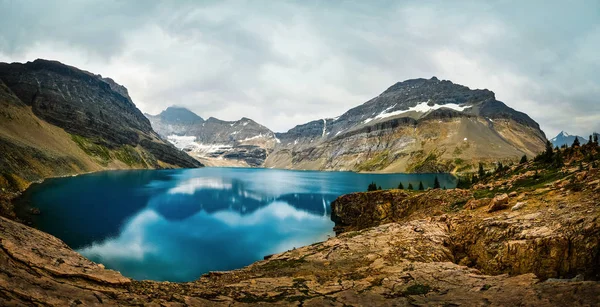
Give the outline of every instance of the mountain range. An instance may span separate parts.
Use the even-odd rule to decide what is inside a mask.
[[[168,140],[177,147],[187,152],[192,156],[207,165],[214,166],[248,166],[257,167],[263,164],[267,156],[274,147],[277,141],[273,132],[265,127],[248,118],[243,118],[237,121],[224,121],[211,117],[206,120],[185,108],[179,107],[170,107],[155,116],[146,114],[153,127],[163,138]]]
[[[561,131],[557,136],[551,139],[550,140],[554,147],[561,147],[564,145],[571,146],[574,142],[576,138],[579,140],[580,144],[586,144],[588,143],[588,139],[586,139],[580,136],[576,135],[571,135],[565,131]]]
[[[488,90],[472,90],[467,87],[434,77],[430,79],[414,79],[396,83],[376,97],[334,118],[319,119],[295,127],[284,133],[274,133],[265,127],[245,118],[235,122],[226,122],[215,119],[204,120],[187,109],[172,106],[157,116],[147,115],[156,131],[190,153],[204,163],[215,164],[215,160],[236,164],[241,160],[246,165],[276,168],[318,170],[341,170],[379,172],[439,172],[462,171],[474,168],[479,162],[490,163],[515,160],[524,155],[533,156],[544,149],[546,138],[538,124],[526,114],[515,110],[495,98],[494,93]],[[256,154],[247,154],[254,150]]]
[[[156,134],[147,118],[137,109],[125,88],[112,80],[58,62],[39,59],[25,64],[15,63],[0,63],[0,179],[1,192],[22,191],[29,183],[48,177],[69,175],[106,169],[152,168],[199,167],[201,163],[178,150]]]

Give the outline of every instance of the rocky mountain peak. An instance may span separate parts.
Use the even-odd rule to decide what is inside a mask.
[[[199,116],[185,107],[174,106],[170,106],[159,114],[160,115],[156,115],[161,118],[165,123],[176,124],[193,124],[198,122],[202,123],[204,120]]]

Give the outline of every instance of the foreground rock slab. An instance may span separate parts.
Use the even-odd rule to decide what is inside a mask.
[[[71,250],[59,240],[49,235],[0,217],[0,306],[40,305],[53,306],[83,305],[218,306],[300,305],[305,306],[373,306],[454,305],[541,306],[564,306],[589,305],[600,300],[600,284],[593,281],[554,280],[542,282],[532,273],[513,276],[506,274],[492,276],[483,274],[480,270],[457,264],[450,243],[452,239],[444,217],[409,221],[403,224],[391,223],[360,231],[347,233],[324,242],[279,254],[240,270],[203,276],[196,282],[180,283],[133,281],[93,263]]]

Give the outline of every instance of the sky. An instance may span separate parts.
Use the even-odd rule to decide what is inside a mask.
[[[157,114],[170,105],[187,107],[204,118],[212,117],[227,120],[249,117],[277,132],[282,132],[308,121],[336,116],[378,95],[394,83],[408,79],[437,77],[473,88],[486,88],[495,92],[497,99],[531,116],[550,138],[562,130],[585,136],[600,128],[600,1],[534,1],[269,1],[214,1],[20,0],[0,0],[0,62],[26,62],[41,58],[55,60],[108,77],[127,87],[134,102],[144,113]]]

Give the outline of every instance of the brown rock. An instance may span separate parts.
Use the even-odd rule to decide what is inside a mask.
[[[509,196],[505,193],[494,197],[490,203],[488,207],[488,212],[492,212],[504,209],[508,207]]]
[[[481,199],[473,199],[469,200],[465,206],[465,208],[472,210],[482,207],[487,206],[490,204],[491,200],[490,198],[483,198]]]

